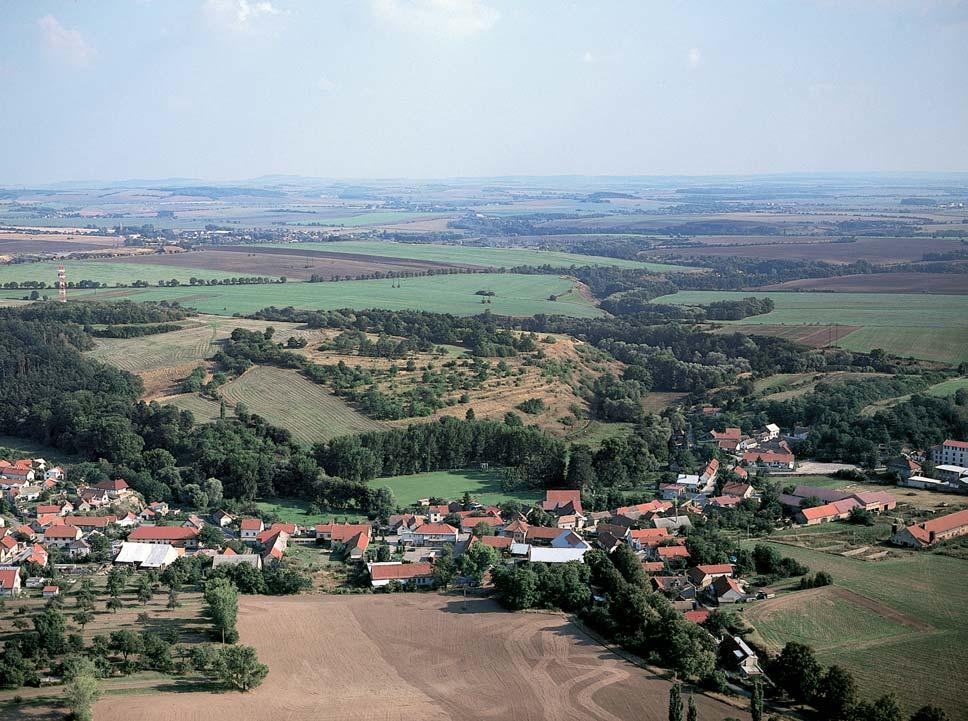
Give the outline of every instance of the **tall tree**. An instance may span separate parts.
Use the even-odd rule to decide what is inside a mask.
[[[698,710],[695,704],[694,696],[690,695],[688,700],[687,713],[687,721],[698,721]]]
[[[669,698],[668,717],[668,721],[682,721],[683,706],[682,701],[680,684],[674,682],[670,689]]]
[[[762,682],[758,679],[753,682],[753,687],[750,699],[750,705],[751,721],[762,721],[763,717],[764,698]]]
[[[230,688],[245,692],[260,685],[269,671],[268,666],[260,663],[255,649],[249,646],[231,645],[221,649],[215,663],[216,675],[223,684]]]
[[[80,659],[77,663],[73,664],[64,689],[64,696],[66,704],[70,710],[75,721],[92,721],[92,708],[99,695],[94,666],[88,659]]]

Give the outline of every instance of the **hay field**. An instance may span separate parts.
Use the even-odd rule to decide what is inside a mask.
[[[786,633],[794,633],[794,638],[815,647],[821,662],[842,664],[856,676],[862,693],[871,698],[895,690],[908,713],[928,701],[943,706],[953,720],[968,720],[968,708],[962,703],[968,690],[968,677],[962,672],[968,662],[968,631],[963,622],[963,610],[968,602],[968,561],[934,554],[902,552],[886,560],[869,561],[783,544],[771,543],[778,551],[808,565],[812,571],[825,570],[832,574],[835,585],[812,596],[798,592],[744,608],[744,613],[770,645],[776,646]],[[846,615],[836,616],[827,612],[832,609]]]
[[[58,266],[64,264],[68,282],[78,282],[82,280],[97,281],[113,287],[118,284],[128,285],[141,279],[153,285],[162,280],[167,281],[174,279],[187,285],[191,277],[207,280],[217,280],[248,275],[266,276],[266,272],[235,273],[201,267],[170,267],[141,262],[144,256],[136,256],[128,260],[109,261],[93,260],[71,260],[51,262],[22,263],[11,265],[0,265],[0,284],[12,281],[43,281],[51,287],[56,287]]]
[[[414,505],[420,498],[435,497],[453,500],[459,500],[465,492],[469,492],[475,501],[488,505],[513,500],[529,504],[535,502],[544,495],[536,491],[507,493],[501,489],[502,475],[498,470],[486,471],[468,469],[459,470],[428,472],[404,476],[384,477],[372,479],[369,483],[374,488],[389,487],[400,505]]]
[[[362,241],[345,241],[270,245],[282,249],[302,249],[393,258],[404,258],[464,265],[504,268],[522,265],[558,265],[563,267],[595,265],[628,268],[648,268],[661,272],[681,269],[676,266],[615,258],[521,248],[485,247],[379,241]]]
[[[669,683],[631,664],[590,640],[561,615],[537,613],[509,614],[490,601],[428,594],[390,594],[355,596],[245,597],[240,602],[239,627],[242,643],[254,645],[271,670],[263,686],[248,694],[173,693],[104,698],[95,706],[96,721],[153,721],[174,718],[186,721],[285,719],[289,721],[342,721],[361,718],[370,721],[467,721],[471,719],[516,719],[532,721],[665,721]],[[703,696],[696,696],[700,717],[706,721],[719,721],[730,716],[747,720],[747,713]]]
[[[475,315],[488,310],[493,314],[523,317],[540,313],[587,317],[597,317],[603,313],[582,296],[574,279],[560,276],[486,273],[482,274],[449,275],[402,279],[398,288],[390,279],[313,283],[295,283],[262,285],[125,289],[123,298],[138,301],[174,300],[205,313],[222,315],[249,314],[270,306],[320,310],[347,308],[383,308],[391,310],[409,309],[452,313],[458,315]],[[490,290],[496,293],[489,304],[481,303],[482,297],[475,294],[479,290]],[[95,296],[78,291],[75,297],[88,299]],[[548,300],[551,295],[559,296],[557,301]]]
[[[795,280],[763,287],[763,290],[800,290],[842,292],[959,294],[968,294],[968,273],[954,273],[910,272],[908,273],[879,273],[860,275],[849,275],[826,278],[815,278]]]
[[[310,444],[342,435],[387,428],[385,424],[368,418],[355,410],[324,387],[310,381],[295,371],[267,366],[255,366],[219,389],[219,395],[232,407],[242,402],[252,412],[264,417],[271,424],[289,430],[297,440]]]

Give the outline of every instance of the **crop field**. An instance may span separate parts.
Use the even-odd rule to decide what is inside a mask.
[[[250,314],[269,306],[322,310],[346,308],[383,308],[391,310],[409,309],[452,313],[458,315],[475,315],[488,310],[494,314],[521,317],[542,313],[587,317],[597,317],[603,313],[580,294],[573,279],[557,276],[486,273],[412,278],[399,280],[400,287],[393,287],[397,283],[388,279],[332,282],[236,286],[137,288],[118,291],[116,297],[137,301],[173,300],[204,313],[221,315]],[[478,290],[494,291],[489,304],[484,304]],[[74,297],[94,299],[94,295],[78,292]],[[559,297],[556,301],[548,300],[551,295]]]
[[[763,290],[783,290],[844,292],[968,294],[968,273],[949,273],[911,272],[909,273],[889,273],[841,276],[826,278],[800,279],[764,287]]]
[[[507,248],[389,242],[383,241],[337,241],[331,242],[272,245],[284,250],[293,248],[393,258],[403,258],[463,265],[503,268],[525,265],[554,265],[567,266],[607,265],[625,268],[648,268],[659,272],[682,269],[691,270],[683,267],[614,258],[520,248]]]
[[[217,280],[239,276],[241,274],[200,267],[171,267],[142,262],[142,257],[138,256],[131,260],[105,261],[88,260],[53,262],[22,263],[10,265],[0,265],[0,284],[12,281],[41,281],[56,288],[58,266],[64,264],[68,282],[87,280],[105,283],[112,287],[117,284],[128,285],[137,280],[143,280],[155,285],[160,280],[168,281],[174,279],[187,285],[191,277],[207,280],[213,279]],[[266,276],[266,272],[252,272],[247,275]]]
[[[222,387],[219,392],[221,397],[232,406],[242,403],[252,412],[264,417],[271,424],[289,430],[297,440],[310,444],[342,435],[386,428],[385,424],[367,418],[321,386],[310,381],[294,371],[267,366],[256,366]]]
[[[465,492],[470,493],[473,499],[486,505],[512,500],[530,504],[544,496],[538,492],[504,492],[501,488],[502,474],[498,471],[461,470],[422,473],[413,475],[377,478],[369,482],[374,488],[387,487],[391,489],[399,505],[413,505],[421,498],[436,497],[451,500],[459,500]]]
[[[99,250],[113,246],[119,243],[119,238],[105,236],[59,233],[35,232],[20,232],[0,231],[0,255],[51,254]]]
[[[815,647],[821,662],[842,664],[856,676],[862,693],[870,698],[895,690],[908,713],[928,700],[945,708],[952,719],[968,719],[968,709],[963,702],[968,685],[963,669],[968,661],[968,631],[963,622],[963,610],[968,599],[968,561],[932,554],[904,552],[887,560],[867,561],[773,542],[775,549],[808,565],[812,571],[825,570],[832,574],[835,586],[806,592],[796,592],[746,607],[743,614],[774,649],[785,640],[798,640]]]
[[[822,337],[827,330],[827,324],[838,326],[856,326],[855,330],[839,338],[835,344],[851,350],[864,351],[878,348],[903,357],[912,357],[955,364],[968,359],[968,295],[950,295],[862,293],[807,293],[716,291],[687,291],[654,299],[656,303],[698,305],[718,300],[738,299],[751,296],[772,298],[776,306],[773,312],[729,323],[728,327],[755,332],[764,330],[763,326],[791,326],[812,328]]]
[[[615,721],[621,719],[666,720],[669,683],[595,643],[561,614],[504,612],[492,600],[418,593],[367,595],[322,595],[287,597],[242,596],[239,606],[239,633],[243,644],[253,645],[270,670],[264,684],[241,699],[236,693],[170,693],[102,698],[93,709],[96,721],[152,721],[175,718],[190,721],[230,718],[243,721],[283,718],[289,721],[342,721],[346,719],[454,721],[461,719],[528,719],[553,721]],[[748,713],[702,695],[695,696],[700,718],[714,720],[730,716],[747,721]]]
[[[154,399],[161,405],[171,405],[181,410],[186,410],[192,413],[197,423],[207,423],[217,420],[221,414],[221,408],[220,403],[210,398],[194,393],[183,393],[169,396],[165,396]],[[231,417],[232,411],[231,407],[226,407],[226,415]]]
[[[859,329],[859,326],[837,325],[780,325],[764,324],[760,325],[744,324],[740,330],[744,333],[750,335],[764,335],[782,338],[814,348],[818,348],[834,344],[851,333]],[[738,330],[733,324],[717,329],[715,333],[733,333]]]

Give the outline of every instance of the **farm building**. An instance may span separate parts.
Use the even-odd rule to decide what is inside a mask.
[[[795,466],[795,457],[793,453],[782,451],[754,451],[746,451],[742,457],[742,462],[751,467],[764,467],[776,470],[793,470]]]
[[[689,569],[687,572],[687,579],[701,589],[710,586],[716,578],[725,577],[732,577],[734,570],[732,564],[708,564],[706,565],[699,565]]]
[[[195,548],[198,544],[198,529],[178,526],[143,526],[132,531],[128,538],[129,541],[153,544],[170,544],[177,547]]]
[[[255,540],[259,533],[265,530],[265,528],[262,520],[257,518],[247,518],[240,521],[240,537],[243,541],[250,540]]]
[[[955,465],[964,467],[968,465],[968,441],[949,440],[949,439],[931,449],[932,462],[936,465]]]
[[[368,563],[368,569],[371,579],[371,586],[375,588],[386,586],[395,581],[406,585],[423,586],[430,586],[434,584],[432,563],[414,563],[406,564],[398,562]]]
[[[130,542],[124,542],[114,560],[114,564],[129,564],[140,569],[149,569],[162,570],[172,564],[179,556],[177,550],[169,544]]]
[[[458,529],[445,523],[428,523],[420,526],[412,531],[402,535],[400,539],[409,542],[415,545],[428,546],[439,546],[449,543],[455,544],[458,540]]]
[[[932,546],[939,542],[968,534],[968,509],[902,528],[894,527],[891,539],[892,543],[915,548],[922,548]]]
[[[556,548],[538,547],[530,546],[527,557],[529,561],[533,562],[548,563],[565,563],[573,561],[577,561],[582,562],[585,554],[590,547],[587,543],[582,542],[582,545],[576,547]]]
[[[250,553],[240,554],[232,553],[216,554],[213,558],[213,569],[222,566],[228,566],[249,565],[257,569],[262,569],[262,557],[257,554]]]
[[[18,568],[10,567],[0,567],[0,596],[18,596],[21,590],[21,580]]]

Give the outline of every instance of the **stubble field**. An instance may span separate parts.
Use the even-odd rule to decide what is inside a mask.
[[[468,721],[474,719],[515,719],[524,721],[662,721],[667,718],[668,682],[630,664],[590,640],[563,616],[537,613],[508,614],[488,600],[445,597],[435,594],[393,594],[372,596],[244,597],[240,603],[239,626],[242,643],[254,645],[271,670],[263,686],[248,694],[163,693],[145,697],[134,695],[103,698],[94,709],[96,721],[151,721],[174,718],[184,721],[208,721],[226,718],[247,721],[281,718],[290,721],[344,721],[348,719],[391,721]],[[718,721],[730,716],[748,720],[747,713],[702,696],[696,696],[700,719]]]

